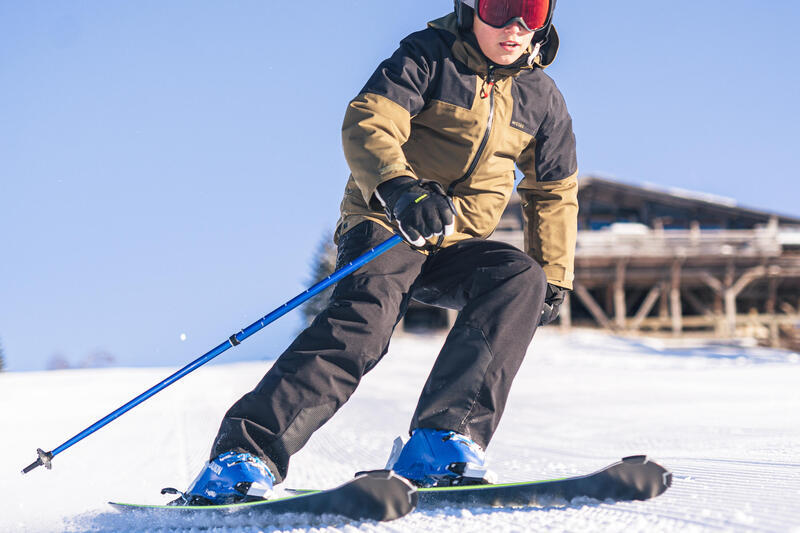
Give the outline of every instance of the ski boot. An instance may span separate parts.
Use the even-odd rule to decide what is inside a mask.
[[[485,454],[481,447],[467,437],[452,431],[420,428],[414,430],[409,441],[403,445],[400,437],[396,440],[387,468],[408,479],[419,487],[487,484],[495,481],[495,474],[485,467]]]
[[[185,493],[172,488],[161,489],[162,494],[180,494],[179,498],[168,505],[219,505],[264,500],[271,495],[275,481],[274,476],[262,460],[248,453],[226,452],[209,461]]]

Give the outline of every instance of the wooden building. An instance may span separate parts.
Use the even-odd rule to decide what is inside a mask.
[[[575,325],[596,327],[627,334],[645,332],[649,335],[699,335],[723,338],[750,337],[771,345],[800,349],[800,219],[737,206],[734,201],[709,195],[629,184],[591,176],[580,179],[579,202],[580,206],[575,288],[561,312],[561,324],[565,329]],[[454,318],[454,313],[414,304],[404,320],[403,329],[413,331],[448,328]],[[509,205],[493,238],[522,248],[522,216],[519,200]]]

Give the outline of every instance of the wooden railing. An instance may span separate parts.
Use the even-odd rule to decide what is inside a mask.
[[[771,228],[747,230],[654,230],[636,228],[636,232],[628,232],[608,230],[592,231],[581,231],[578,235],[576,255],[582,257],[717,257],[723,256],[746,257],[776,257],[781,255],[782,247],[779,232]]]

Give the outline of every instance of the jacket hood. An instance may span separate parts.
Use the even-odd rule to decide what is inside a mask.
[[[456,38],[453,48],[453,53],[470,68],[480,74],[486,73],[490,61],[481,51],[476,38],[472,31],[465,33],[459,31],[456,16],[453,12],[438,19],[428,22],[428,27],[453,34]],[[506,71],[511,75],[516,74],[523,70],[531,69],[535,67],[546,68],[555,61],[559,45],[559,38],[555,26],[551,26],[547,41],[540,47],[536,56],[531,59],[531,55],[534,51],[534,45],[530,45],[515,64],[504,66],[498,66],[498,71]]]

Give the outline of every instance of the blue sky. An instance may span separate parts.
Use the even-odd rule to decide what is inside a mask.
[[[0,1],[0,336],[10,370],[40,370],[57,354],[76,364],[97,352],[110,352],[122,366],[183,365],[292,297],[309,284],[310,259],[323,234],[333,228],[348,171],[342,154],[339,132],[344,111],[380,60],[392,53],[401,38],[452,8],[448,0],[349,0],[311,4],[258,1]],[[676,5],[628,0],[608,2],[562,2],[555,17],[562,43],[558,59],[548,71],[563,91],[574,120],[582,173],[599,173],[629,182],[690,189],[730,197],[747,206],[800,216],[797,170],[800,165],[798,75],[800,3],[788,0],[763,2],[708,0],[692,3],[690,12],[669,12]],[[219,359],[226,361],[272,357],[280,353],[300,327],[297,314],[282,319]]]

